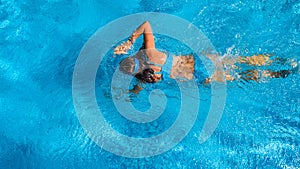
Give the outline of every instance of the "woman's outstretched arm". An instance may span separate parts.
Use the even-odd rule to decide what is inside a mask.
[[[114,49],[114,53],[117,54],[126,54],[129,49],[139,36],[143,34],[144,38],[144,41],[145,49],[148,49],[155,48],[154,38],[151,26],[149,22],[147,21],[146,21],[137,28],[132,34],[127,41],[123,43],[119,46],[118,46]]]

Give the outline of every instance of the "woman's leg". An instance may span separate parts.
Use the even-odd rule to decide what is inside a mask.
[[[221,76],[225,76],[226,81],[232,81],[236,80],[241,79],[248,81],[259,81],[268,78],[285,78],[289,75],[291,74],[298,73],[299,71],[299,67],[297,63],[293,59],[281,58],[277,58],[271,59],[272,54],[268,54],[262,55],[264,54],[255,55],[246,57],[242,56],[240,56],[236,58],[225,58],[221,59],[221,57],[217,55],[213,54],[206,54],[206,57],[210,59],[214,64],[216,67],[217,71],[215,71],[212,77],[208,78],[207,78],[205,83],[209,83],[212,81],[220,81],[221,83]],[[234,77],[228,73],[228,69],[227,72],[225,69],[225,73],[226,74],[222,75],[221,71],[218,71],[218,68],[222,67],[223,69],[228,68],[228,65],[230,65],[230,69],[234,69],[234,73],[236,69],[240,69],[236,63],[239,64],[243,64],[256,67],[258,68],[244,71],[239,73],[237,77]],[[277,66],[281,66],[285,65],[291,67],[291,68],[292,69],[275,71],[271,70],[260,70],[259,67],[262,66],[272,66],[272,65],[276,67]]]
[[[255,70],[249,70],[239,73],[240,79],[247,80],[245,81],[250,81],[250,80],[258,82],[264,79],[273,78],[285,78],[289,75],[293,73],[291,72],[293,71],[289,70],[271,71],[269,70],[259,70],[253,69]]]
[[[258,55],[249,56],[247,57],[239,56],[236,61],[237,63],[241,63],[253,66],[267,66],[272,64],[273,60],[270,59],[271,54],[265,54],[267,55],[260,54]]]

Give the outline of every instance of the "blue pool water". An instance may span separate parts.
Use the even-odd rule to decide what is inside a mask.
[[[171,0],[163,2],[156,0],[109,1],[105,0],[64,0],[42,0],[36,1],[0,0],[0,164],[0,168],[165,168],[300,168],[300,97],[299,74],[290,75],[286,78],[272,79],[264,83],[244,82],[243,81],[228,83],[225,109],[217,129],[205,143],[199,144],[198,138],[209,109],[211,94],[211,87],[199,84],[199,91],[201,95],[199,115],[191,131],[178,145],[165,153],[153,157],[132,159],[115,155],[102,149],[87,136],[77,118],[72,99],[72,79],[75,62],[85,42],[100,28],[120,17],[139,12],[163,12],[183,18],[192,23],[202,31],[221,54],[225,54],[229,48],[234,48],[230,53],[245,56],[261,53],[269,53],[282,58],[300,59],[300,2],[296,0],[256,0],[252,1],[224,0],[199,1],[193,0]],[[135,137],[147,137],[156,135],[166,130],[176,119],[180,99],[176,84],[171,81],[167,84],[161,83],[150,86],[138,96],[131,96],[131,101],[136,108],[142,110],[149,108],[148,95],[152,89],[164,89],[169,100],[165,113],[157,120],[148,124],[133,123],[120,116],[113,105],[112,98],[118,96],[111,94],[110,83],[112,72],[121,58],[114,58],[107,54],[97,73],[96,88],[97,100],[108,123],[118,132]],[[191,52],[167,37],[157,35],[158,47],[170,49],[173,53],[181,50],[187,53]],[[206,73],[199,62],[199,77],[205,77]]]

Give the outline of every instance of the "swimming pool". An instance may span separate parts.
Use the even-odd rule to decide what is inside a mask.
[[[0,168],[300,168],[299,130],[300,126],[300,98],[299,73],[283,78],[275,79],[262,83],[251,83],[237,82],[227,83],[227,91],[226,104],[221,121],[213,135],[204,144],[199,144],[198,138],[208,111],[211,99],[211,87],[199,85],[200,101],[200,110],[194,126],[185,138],[171,150],[157,156],[145,158],[128,158],[115,155],[102,149],[87,136],[77,118],[72,98],[72,79],[75,62],[84,44],[96,31],[115,19],[138,12],[163,12],[183,18],[197,26],[210,40],[216,50],[223,54],[232,49],[230,53],[246,56],[259,53],[272,53],[279,57],[299,60],[300,50],[300,4],[297,0],[278,1],[248,1],[226,0],[217,1],[175,0],[161,2],[157,0],[109,1],[62,1],[58,0],[38,1],[29,0],[25,2],[8,0],[1,0],[0,5],[0,33],[1,37],[0,54],[0,87],[1,91],[0,104],[1,108],[0,119],[1,124],[0,137]],[[121,58],[111,58],[108,53],[98,71],[96,83],[96,95],[104,116],[112,127],[123,134],[136,137],[149,137],[163,132],[176,120],[179,101],[176,83],[171,82],[167,85],[175,87],[168,89],[164,83],[152,85],[140,95],[131,97],[131,102],[141,111],[149,108],[148,95],[152,89],[165,89],[170,103],[160,118],[148,124],[138,124],[130,122],[120,116],[113,105],[110,85],[111,73]],[[157,35],[159,47],[171,49],[176,52],[178,45],[168,37]],[[203,78],[207,72],[199,68]],[[183,48],[184,53],[190,50]]]

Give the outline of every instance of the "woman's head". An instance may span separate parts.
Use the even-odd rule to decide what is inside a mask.
[[[121,71],[127,74],[133,74],[134,72],[135,66],[136,66],[134,57],[130,57],[123,59],[120,64],[119,67],[120,71]]]
[[[149,67],[145,62],[140,59],[133,57],[129,57],[122,60],[119,66],[119,69],[124,73],[129,74],[134,76],[142,82],[145,83],[152,83],[156,82],[156,79],[154,77],[154,70],[150,68]]]
[[[130,57],[123,59],[120,64],[119,67],[119,68],[122,72],[127,74],[134,75],[149,67],[147,63],[141,59],[134,57]]]

